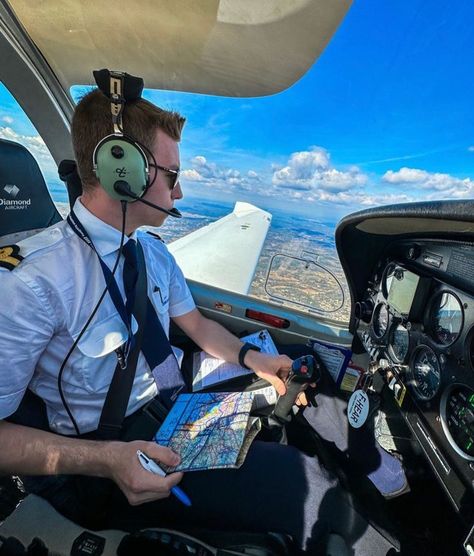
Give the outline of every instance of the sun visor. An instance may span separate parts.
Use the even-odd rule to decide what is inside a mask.
[[[40,2],[25,0],[9,0],[15,15],[45,59],[66,91],[74,84],[93,84],[92,69],[104,67],[141,76],[149,88],[176,90],[228,96],[247,97],[273,94],[288,88],[310,68],[329,42],[350,6],[350,0],[195,0],[158,0],[132,3],[118,0],[112,4],[79,0],[47,0]]]

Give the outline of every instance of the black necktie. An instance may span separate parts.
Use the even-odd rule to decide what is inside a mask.
[[[161,401],[168,407],[170,407],[179,391],[184,391],[184,381],[175,356],[151,301],[147,297],[147,310],[141,350],[152,372],[159,391]],[[138,274],[138,258],[137,249],[143,249],[133,239],[129,239],[123,248],[124,261],[123,280],[126,298],[126,307],[130,320],[133,309],[135,299]]]

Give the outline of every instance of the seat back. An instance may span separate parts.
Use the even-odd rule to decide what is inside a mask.
[[[31,153],[22,145],[0,138],[0,246],[15,243],[42,229],[59,222],[62,218],[52,200],[39,167]]]

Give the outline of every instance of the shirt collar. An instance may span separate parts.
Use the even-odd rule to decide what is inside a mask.
[[[75,202],[73,209],[75,214],[87,232],[99,256],[104,257],[118,250],[120,246],[121,236],[121,231],[106,223],[91,212],[84,206],[79,197]],[[128,238],[126,237],[124,243],[131,239],[137,239],[135,230]]]

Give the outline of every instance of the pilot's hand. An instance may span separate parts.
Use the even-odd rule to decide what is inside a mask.
[[[160,446],[154,442],[134,441],[132,442],[109,442],[107,448],[108,459],[107,457],[108,471],[107,476],[115,481],[122,491],[131,505],[137,505],[168,497],[172,488],[182,479],[183,473],[174,473],[162,477],[144,469],[137,458],[137,450],[144,452],[149,458],[153,459],[158,463],[162,463],[171,466],[179,465],[180,458],[177,454],[167,447]]]
[[[276,356],[251,350],[245,354],[244,362],[249,367],[261,378],[267,381],[273,385],[279,395],[284,395],[286,391],[285,381],[288,376],[291,369],[292,361],[287,355],[280,355]]]
[[[309,401],[306,395],[305,391],[308,387],[313,389],[316,387],[316,383],[312,383],[310,384],[305,384],[302,391],[298,394],[298,397],[297,397],[295,402],[298,407],[305,407],[309,405]]]

